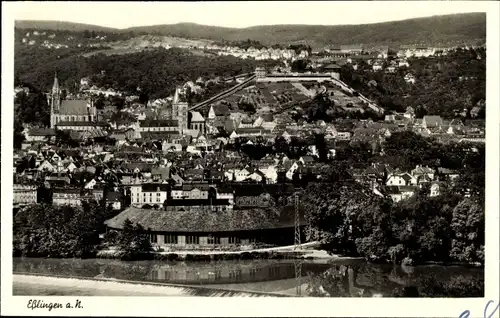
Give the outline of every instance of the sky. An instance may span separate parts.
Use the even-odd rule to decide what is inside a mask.
[[[18,2],[8,3],[15,11],[14,20],[51,20],[75,22],[118,28],[163,24],[172,24],[182,22],[189,22],[208,25],[239,28],[257,25],[290,24],[310,24],[322,25],[361,24],[382,22],[437,15],[487,11],[482,9],[482,1],[333,1],[318,1],[254,2],[248,1],[242,2],[128,2],[42,2]]]

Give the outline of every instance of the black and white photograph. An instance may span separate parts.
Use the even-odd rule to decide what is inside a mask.
[[[9,29],[11,40],[2,40],[2,66],[9,59],[8,73],[2,72],[2,306],[7,305],[3,295],[22,300],[10,311],[23,310],[31,314],[77,314],[104,296],[123,296],[125,306],[134,307],[135,296],[188,297],[186,315],[200,297],[218,307],[210,298],[251,298],[256,307],[262,297],[291,303],[308,299],[332,300],[350,297],[352,306],[366,298],[390,298],[396,303],[407,298],[462,298],[446,312],[457,317],[499,317],[498,296],[498,136],[498,29],[491,31],[490,24],[498,27],[498,4],[490,2],[423,1],[263,2],[94,2],[20,2],[12,5]],[[479,299],[471,309],[465,299]]]

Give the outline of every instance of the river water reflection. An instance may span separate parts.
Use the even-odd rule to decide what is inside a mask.
[[[358,297],[391,296],[394,289],[412,285],[418,285],[420,280],[430,276],[443,281],[449,280],[455,276],[470,276],[483,279],[484,269],[458,266],[440,266],[434,265],[405,268],[398,266],[369,264],[361,260],[343,259],[324,261],[264,260],[203,262],[134,261],[125,261],[101,259],[54,259],[14,258],[13,269],[15,273],[35,273],[71,277],[115,279],[148,282],[199,285],[216,288],[246,291],[275,293],[292,296],[329,297]]]

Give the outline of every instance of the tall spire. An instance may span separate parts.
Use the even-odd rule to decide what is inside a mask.
[[[53,88],[52,87],[52,92],[55,93],[59,93],[60,89],[57,76],[57,72],[55,72]]]
[[[179,102],[179,89],[180,88],[176,87],[175,93],[173,101],[174,104]]]

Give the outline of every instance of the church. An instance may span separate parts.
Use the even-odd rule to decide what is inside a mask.
[[[73,130],[81,131],[94,129],[98,126],[101,126],[97,122],[97,112],[92,100],[76,100],[62,99],[61,89],[58,82],[57,73],[54,79],[54,83],[51,91],[48,95],[48,101],[50,108],[50,128],[54,129]]]

